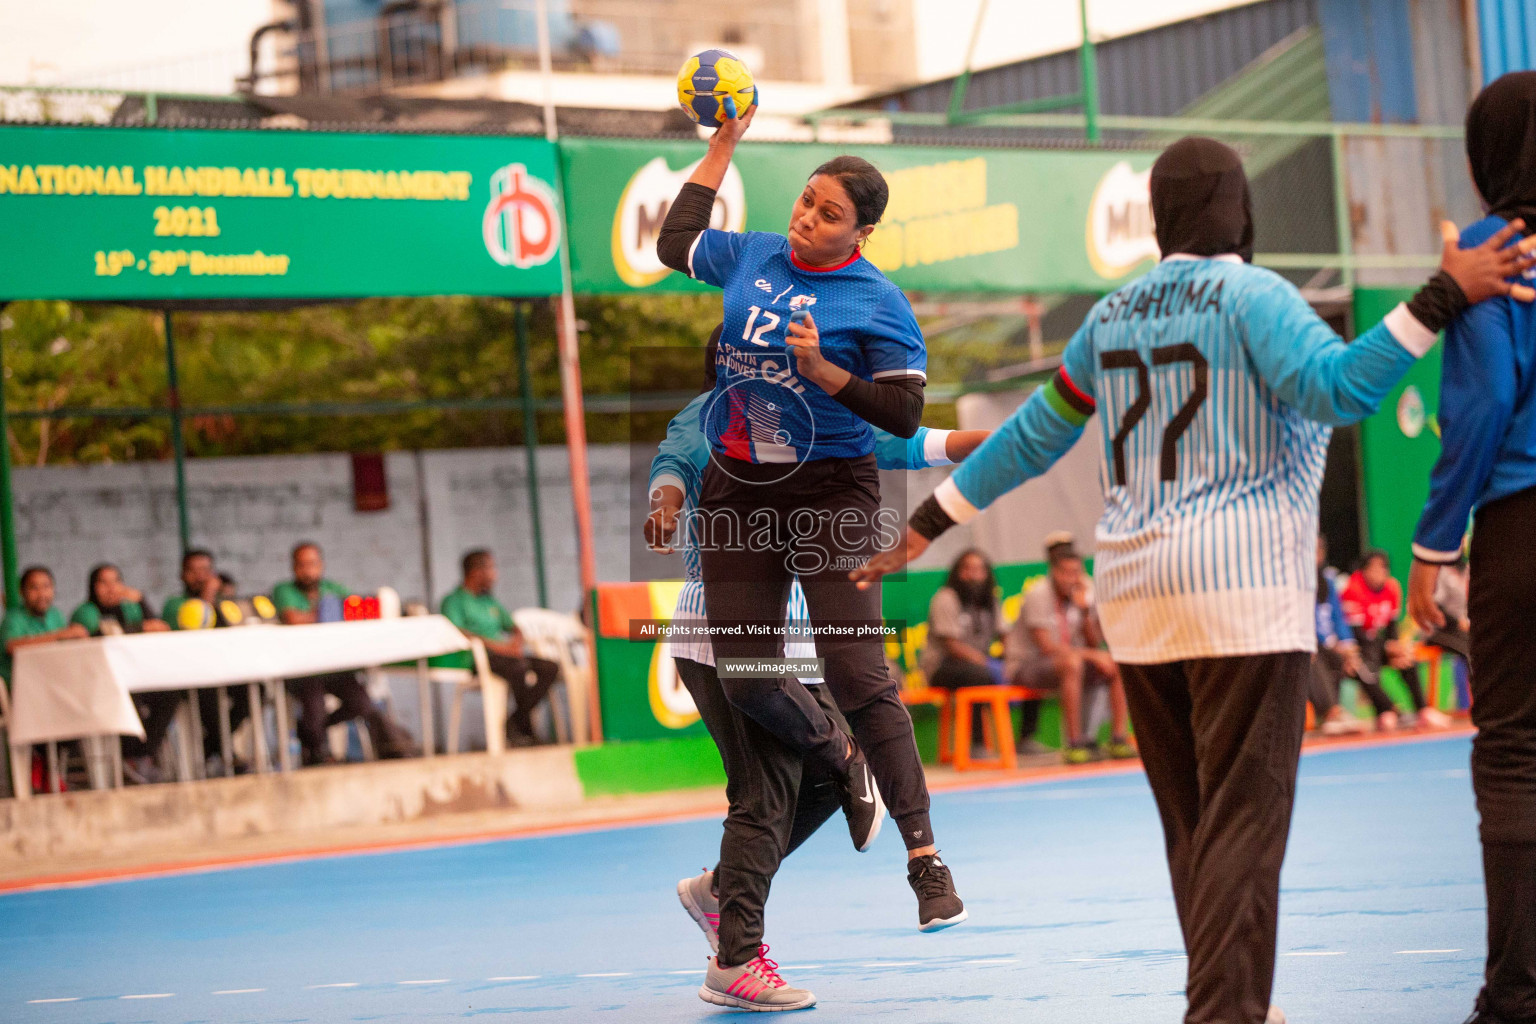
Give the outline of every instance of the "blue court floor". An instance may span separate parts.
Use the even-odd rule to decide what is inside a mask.
[[[675,882],[715,859],[719,823],[691,822],[292,863],[0,896],[0,1020],[8,1024],[401,1021],[495,1018],[559,1021],[706,1021],[723,1015],[695,997],[708,947],[676,901]],[[1181,1019],[1183,964],[1153,803],[1142,775],[1127,774],[939,794],[932,816],[972,919],[949,932],[919,934],[898,839],[888,831],[867,855],[854,853],[837,818],[784,866],[770,904],[768,938],[790,981],[814,989],[821,1002],[812,1019],[918,1022],[1173,1023]],[[1456,1024],[1466,1016],[1481,976],[1483,897],[1465,738],[1317,752],[1306,757],[1286,873],[1276,997],[1294,1022]]]

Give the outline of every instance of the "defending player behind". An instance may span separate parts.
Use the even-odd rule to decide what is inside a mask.
[[[1061,369],[911,515],[904,540],[852,575],[868,583],[915,557],[949,526],[970,520],[1002,494],[1044,471],[1073,445],[1090,415],[1102,414],[1106,508],[1097,528],[1096,581],[1105,636],[1122,672],[1142,758],[1163,822],[1174,895],[1188,956],[1188,1024],[1259,1024],[1284,1018],[1269,1006],[1275,962],[1280,871],[1291,818],[1312,650],[1318,498],[1331,426],[1367,417],[1453,318],[1474,303],[1499,295],[1536,296],[1506,279],[1532,265],[1531,242],[1509,245],[1522,225],[1516,220],[1473,249],[1460,250],[1449,224],[1440,269],[1414,297],[1347,346],[1283,277],[1251,265],[1253,234],[1247,180],[1237,153],[1215,140],[1186,137],[1165,150],[1151,172],[1151,203],[1162,260],[1149,274],[1100,300],[1068,344]]]

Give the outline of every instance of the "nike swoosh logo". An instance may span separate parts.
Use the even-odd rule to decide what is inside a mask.
[[[873,804],[875,801],[872,793],[870,792],[871,786],[868,767],[866,766],[863,770],[865,777],[866,795],[861,796],[860,799],[863,802]]]

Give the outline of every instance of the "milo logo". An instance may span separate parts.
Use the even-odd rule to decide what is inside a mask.
[[[1150,207],[1150,169],[1137,174],[1125,160],[1117,163],[1103,176],[1093,193],[1086,228],[1086,249],[1091,266],[1098,275],[1112,281],[1124,277],[1144,261],[1160,258]]]
[[[669,271],[661,263],[655,252],[656,240],[671,203],[697,167],[697,161],[678,171],[669,170],[665,158],[657,156],[645,164],[631,177],[620,198],[614,217],[612,232],[612,257],[616,272],[624,283],[635,288],[647,287],[663,279]],[[716,196],[711,221],[711,227],[734,232],[744,230],[746,213],[744,185],[739,170],[732,164]]]

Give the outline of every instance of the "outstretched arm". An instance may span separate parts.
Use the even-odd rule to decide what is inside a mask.
[[[716,193],[723,181],[737,145],[750,124],[756,109],[755,103],[743,116],[726,119],[710,139],[707,153],[670,207],[657,237],[657,254],[662,264],[673,270],[695,276],[690,258],[701,234],[708,229]]]
[[[1095,408],[1090,347],[1086,324],[1068,345],[1061,370],[1031,397],[913,512],[902,539],[849,576],[864,588],[920,555],[929,544],[952,525],[970,520],[1004,493],[1043,473],[1075,444]],[[1073,369],[1082,379],[1074,379]]]
[[[689,402],[668,424],[667,433],[652,461],[648,489],[650,507],[643,529],[647,545],[661,553],[670,553],[678,513],[691,497],[697,496],[703,470],[707,466],[709,457],[708,443],[700,423],[701,410],[712,395],[707,392]]]
[[[1442,227],[1444,242],[1441,269],[1409,302],[1394,308],[1381,322],[1348,345],[1323,321],[1294,288],[1280,280],[1246,295],[1242,318],[1247,350],[1260,376],[1285,403],[1314,421],[1334,425],[1353,423],[1375,412],[1383,398],[1415,362],[1433,346],[1437,334],[1465,309],[1494,296],[1507,295],[1525,302],[1536,296],[1530,288],[1507,281],[1534,262],[1526,253],[1536,246],[1536,237],[1510,246],[1523,222],[1516,220],[1477,247],[1460,249],[1455,227],[1447,221]]]

